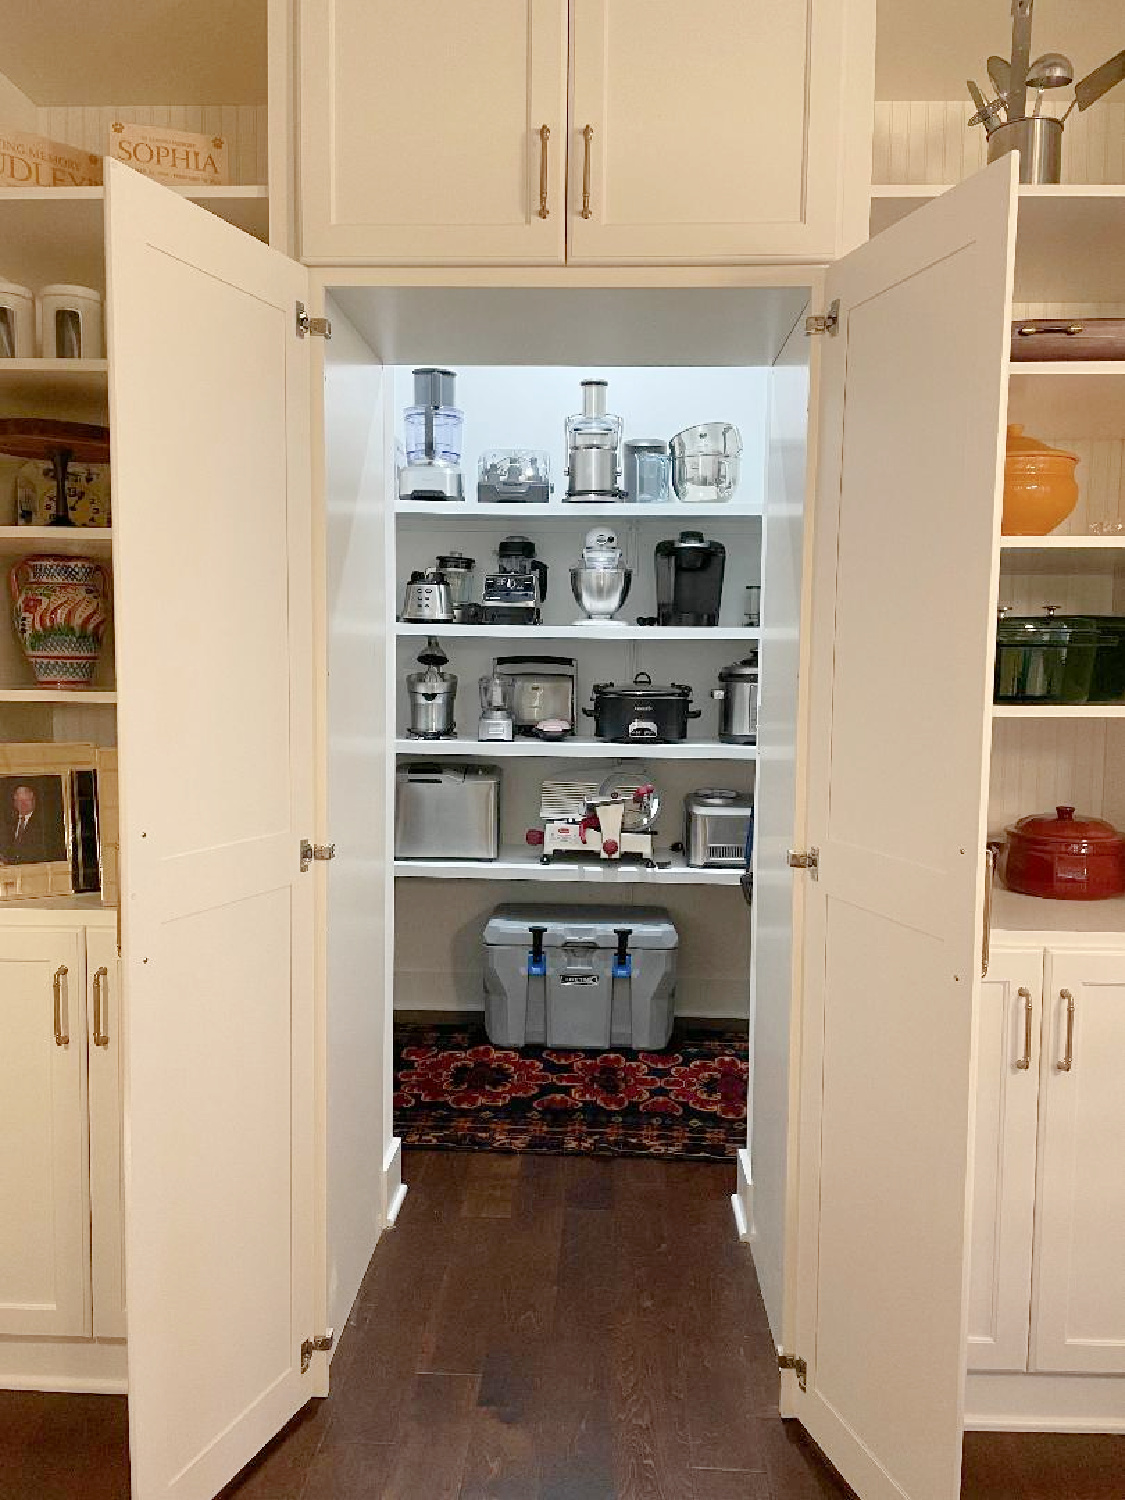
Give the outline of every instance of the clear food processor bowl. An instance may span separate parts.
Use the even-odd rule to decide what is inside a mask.
[[[438,407],[430,409],[424,406],[412,406],[405,409],[404,418],[406,458],[408,466],[433,461],[456,466],[461,461],[464,415],[461,409],[453,407]],[[426,452],[426,419],[428,410],[432,410],[434,452],[429,456]]]
[[[738,429],[729,423],[711,422],[684,429],[671,439],[673,489],[682,503],[713,503],[730,501],[739,483],[742,442]]]

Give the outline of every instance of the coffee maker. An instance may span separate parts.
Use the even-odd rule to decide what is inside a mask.
[[[568,451],[568,482],[565,501],[589,503],[612,502],[626,498],[619,484],[619,455],[623,424],[621,417],[606,411],[607,381],[586,379],[582,384],[582,412],[568,417],[564,426]]]
[[[504,538],[498,546],[498,571],[485,576],[480,609],[480,623],[487,625],[534,625],[541,623],[541,606],[547,595],[547,564],[535,556],[535,545],[527,536],[511,535]]]
[[[682,530],[677,540],[664,540],[655,547],[657,622],[659,626],[692,627],[715,627],[719,620],[725,562],[725,547],[721,543],[706,540],[701,532]]]
[[[460,466],[464,413],[454,405],[456,376],[453,371],[432,367],[421,367],[413,371],[414,404],[405,410],[404,423],[406,464],[399,472],[399,496],[411,500],[458,501],[463,499],[463,480]]]

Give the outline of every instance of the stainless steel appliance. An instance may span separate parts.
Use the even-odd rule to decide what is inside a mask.
[[[453,736],[456,731],[454,714],[457,685],[457,676],[443,672],[449,659],[436,638],[430,637],[417,659],[423,670],[408,675],[406,680],[410,719],[408,734],[411,738],[435,739]]]
[[[671,439],[672,481],[676,495],[683,503],[713,503],[730,501],[739,483],[742,445],[738,429],[727,422],[711,422],[684,429]]]
[[[520,655],[499,657],[494,660],[493,671],[510,680],[510,706],[515,734],[523,736],[530,735],[561,737],[574,733],[576,712],[576,687],[577,665],[575,659],[552,656]],[[544,725],[565,725],[563,729],[542,729]]]
[[[653,685],[648,672],[636,673],[632,685],[619,687],[613,684],[595,684],[591,691],[593,709],[583,708],[584,715],[595,718],[595,737],[600,740],[630,743],[651,741],[665,743],[686,740],[688,720],[700,717],[700,711],[691,708],[692,688],[682,684]]]
[[[482,676],[479,681],[481,708],[477,737],[482,742],[496,741],[507,742],[513,739],[514,729],[511,708],[511,678],[503,676],[494,671],[491,675]]]
[[[437,569],[445,578],[449,588],[452,607],[452,619],[457,623],[478,623],[480,608],[475,596],[475,560],[456,550],[436,557]]]
[[[455,405],[455,372],[433,367],[422,367],[413,371],[414,404],[406,409],[404,417],[406,463],[399,473],[399,494],[403,499],[446,501],[463,499],[461,460],[463,414]]]
[[[727,744],[756,744],[759,697],[758,657],[756,651],[725,667],[718,674],[721,686],[711,691],[712,698],[720,703],[718,737]]]
[[[541,861],[548,865],[559,853],[615,862],[625,857],[635,857],[655,868],[655,825],[660,809],[660,797],[645,767],[635,765],[613,771],[601,781],[581,777],[548,780],[542,784],[540,815],[544,830],[529,830],[528,842],[542,848]]]
[[[421,762],[399,766],[396,771],[395,858],[429,859],[446,858],[494,860],[499,854],[500,772],[496,766],[474,764],[460,765]]]
[[[660,626],[687,627],[715,627],[719,620],[725,564],[725,547],[719,542],[706,540],[700,531],[682,531],[677,540],[666,540],[657,544],[655,551],[657,622]]]
[[[752,843],[753,817],[753,800],[751,796],[726,789],[703,788],[689,793],[685,799],[685,830],[684,843],[689,867],[745,868],[749,866]]]
[[[663,439],[633,439],[624,443],[623,487],[627,501],[639,504],[666,503],[670,497],[671,458],[668,445]]]
[[[405,591],[401,616],[405,623],[451,623],[455,618],[452,592],[446,575],[440,569],[414,570],[410,575]]]
[[[587,532],[579,563],[570,569],[571,587],[575,600],[585,612],[578,624],[605,624],[611,622],[615,613],[622,607],[629,594],[632,580],[632,570],[626,566],[616,533],[608,527],[596,527]]]
[[[607,502],[624,499],[624,494],[619,485],[619,456],[623,423],[620,417],[606,412],[607,381],[587,380],[582,382],[582,411],[567,418],[565,428],[568,457],[568,483],[565,497],[566,501]]]
[[[480,614],[481,623],[495,625],[532,625],[540,623],[542,616],[541,607],[547,596],[548,571],[547,564],[536,557],[534,543],[525,535],[510,535],[501,541],[498,548],[498,572],[486,575],[483,586]]]
[[[551,493],[550,460],[546,452],[538,450],[500,449],[487,451],[481,455],[478,466],[477,500],[483,504],[547,504]]]

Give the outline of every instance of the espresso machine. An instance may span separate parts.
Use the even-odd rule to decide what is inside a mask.
[[[480,610],[480,620],[483,625],[535,625],[541,623],[541,607],[547,596],[547,564],[535,556],[535,544],[527,536],[511,535],[504,538],[498,546],[498,572],[485,575]]]
[[[678,539],[661,541],[655,548],[657,625],[677,627],[713,627],[718,626],[725,566],[725,547],[719,542],[706,540],[701,532],[681,531]]]
[[[565,501],[595,503],[623,500],[625,496],[619,484],[620,468],[619,457],[623,423],[621,418],[606,411],[607,381],[586,379],[582,384],[582,412],[566,418],[565,430],[568,453],[568,481]]]
[[[454,405],[456,376],[453,371],[432,367],[421,367],[413,371],[414,401],[404,412],[405,464],[399,471],[399,496],[409,500],[458,501],[464,499],[461,463],[463,412]]]

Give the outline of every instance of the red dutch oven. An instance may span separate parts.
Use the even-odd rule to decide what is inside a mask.
[[[1055,814],[1024,817],[1006,831],[1008,840],[1004,874],[1005,885],[1013,892],[1052,899],[1089,900],[1110,898],[1125,894],[1125,838],[1106,822],[1093,818],[1075,817],[1074,807],[1058,806]]]

